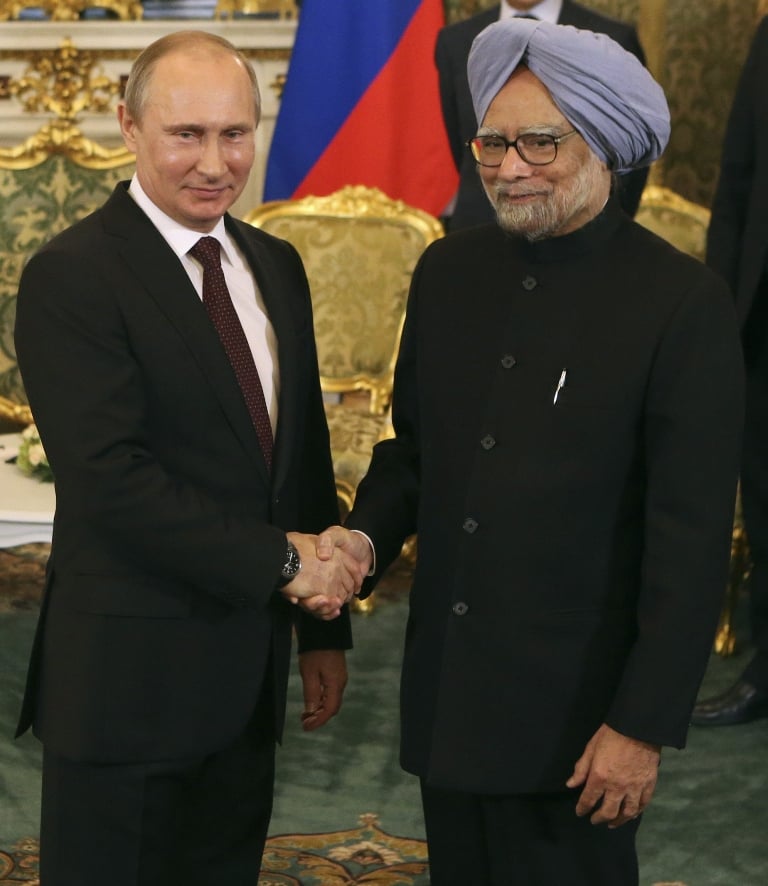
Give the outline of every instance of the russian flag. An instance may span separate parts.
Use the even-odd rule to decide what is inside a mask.
[[[327,194],[348,184],[378,187],[388,195],[439,216],[456,191],[457,177],[441,114],[437,74],[433,60],[436,35],[444,21],[443,0],[303,0],[295,41],[267,165],[264,200]]]

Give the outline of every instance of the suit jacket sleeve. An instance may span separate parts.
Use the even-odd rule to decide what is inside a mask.
[[[743,415],[743,367],[734,311],[726,290],[714,276],[706,286],[702,280],[685,295],[669,322],[659,346],[647,388],[643,441],[646,480],[643,554],[637,610],[637,632],[606,722],[622,734],[662,745],[683,747],[700,680],[706,666],[727,580],[734,501],[740,453],[740,431]]]
[[[398,555],[405,539],[415,531],[420,479],[420,451],[418,410],[416,292],[423,262],[422,258],[414,272],[395,374],[392,419],[396,437],[379,442],[374,448],[372,460],[368,472],[358,487],[354,506],[346,521],[348,527],[362,530],[372,539],[376,552],[376,573],[364,583],[362,597],[369,595],[386,568]]]

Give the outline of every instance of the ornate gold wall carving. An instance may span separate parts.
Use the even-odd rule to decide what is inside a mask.
[[[77,124],[78,115],[84,112],[101,113],[111,111],[113,98],[120,92],[120,83],[105,76],[98,67],[98,58],[93,52],[80,50],[66,37],[57,49],[28,52],[29,66],[20,78],[9,78],[8,93],[19,100],[24,112],[49,114],[51,119],[22,144],[7,148],[0,148],[0,163],[4,168],[19,169],[29,168],[43,162],[51,154],[63,154],[79,164],[102,169],[110,168],[130,162],[132,156],[124,147],[106,148],[83,136]]]

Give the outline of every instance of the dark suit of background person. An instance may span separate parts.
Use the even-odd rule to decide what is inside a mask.
[[[753,559],[750,583],[752,641],[755,648],[754,656],[737,683],[722,695],[702,702],[695,708],[693,721],[700,725],[726,725],[768,715],[768,17],[760,23],[738,84],[723,143],[720,176],[713,203],[707,246],[707,263],[727,280],[734,295],[742,332],[747,375],[746,422],[741,484],[744,519]]]
[[[455,206],[446,224],[451,230],[493,221],[495,216],[478,176],[476,165],[465,142],[476,134],[477,128],[466,72],[467,60],[473,39],[486,27],[499,19],[499,7],[495,7],[464,20],[444,27],[438,34],[435,52],[435,61],[438,69],[441,99],[444,120],[455,163],[460,176]],[[570,0],[564,0],[558,23],[606,34],[645,63],[645,56],[634,27],[598,13]],[[637,210],[649,170],[644,168],[619,177],[620,203],[627,213],[633,216]]]
[[[221,342],[183,265],[123,182],[101,209],[55,238],[31,259],[23,274],[18,299],[16,342],[25,385],[56,479],[57,504],[47,582],[19,732],[32,726],[44,745],[42,883],[79,886],[255,884],[261,851],[245,844],[263,839],[271,806],[274,745],[282,733],[292,628],[298,627],[299,651],[350,647],[348,615],[327,623],[298,611],[276,590],[286,558],[286,530],[315,532],[336,518],[337,510],[328,434],[320,391],[308,284],[294,248],[227,215],[224,223],[253,273],[279,344],[279,415],[270,477],[246,404]],[[68,786],[58,763],[45,773],[50,757],[87,765],[93,776],[71,821],[49,820],[45,804]],[[158,808],[132,815],[132,800],[109,781],[113,774],[139,769],[153,776]],[[104,844],[82,824],[90,816],[124,819],[126,844]],[[234,843],[214,876],[205,865],[220,830]],[[63,842],[74,844],[67,871],[51,862]],[[202,797],[184,793],[199,776],[210,792]],[[133,869],[147,846],[154,870]],[[166,792],[175,791],[175,820],[166,818]],[[185,773],[178,780],[172,775],[179,760]],[[97,795],[103,805],[88,809]]]

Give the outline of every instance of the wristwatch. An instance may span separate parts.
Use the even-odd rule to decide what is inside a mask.
[[[283,587],[293,580],[300,571],[302,565],[300,555],[294,544],[289,540],[287,543],[286,559],[282,569],[280,578],[278,583],[278,587]]]

